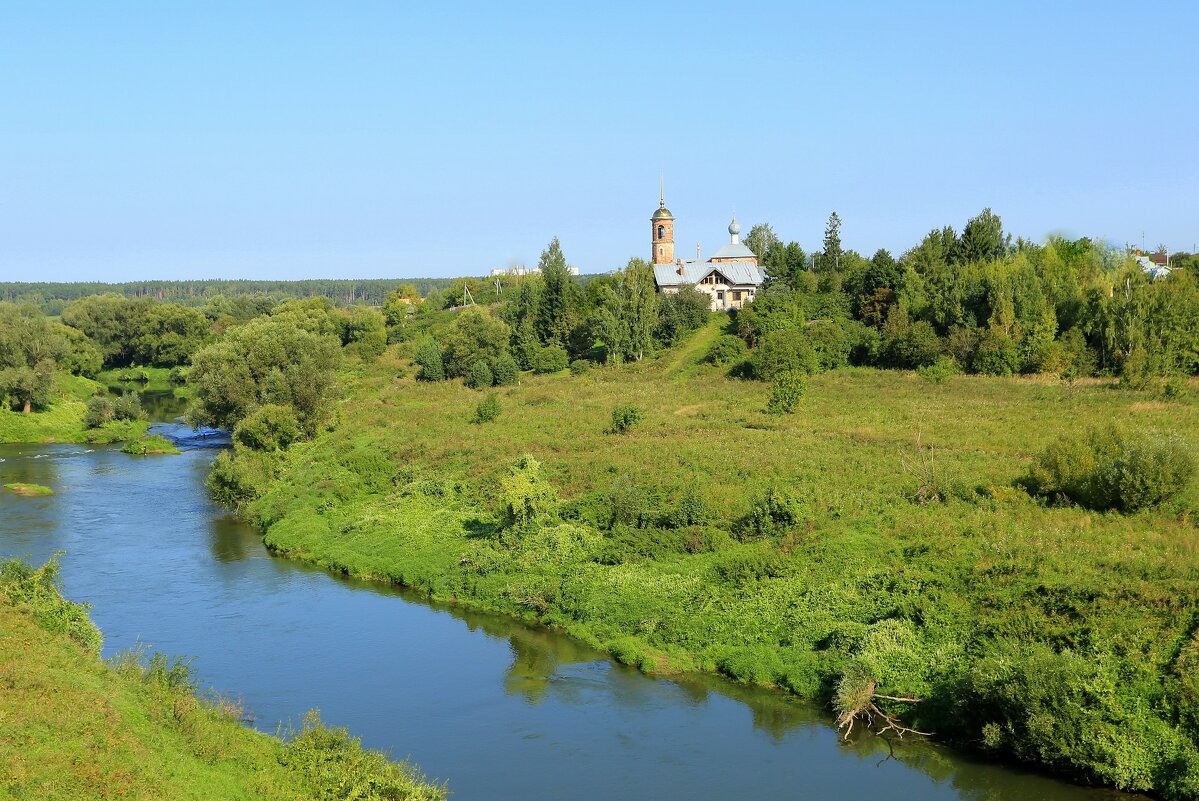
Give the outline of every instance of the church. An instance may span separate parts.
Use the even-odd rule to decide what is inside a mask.
[[[739,308],[751,301],[764,282],[764,272],[758,264],[758,257],[739,240],[740,228],[734,216],[728,228],[730,240],[706,261],[676,259],[673,227],[675,218],[664,204],[664,190],[660,195],[660,205],[651,218],[652,260],[656,285],[659,292],[664,294],[677,293],[683,286],[691,286],[711,297],[711,309],[715,311]]]

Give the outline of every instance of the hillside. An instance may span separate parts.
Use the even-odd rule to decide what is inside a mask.
[[[1121,389],[1114,381],[956,376],[939,385],[909,372],[851,368],[813,375],[796,414],[767,415],[768,385],[726,377],[723,369],[700,362],[719,321],[656,361],[545,376],[523,374],[518,386],[494,388],[501,410],[494,422],[472,423],[484,394],[453,382],[416,382],[407,344],[341,376],[348,392],[335,427],[261,467],[275,477],[244,511],[264,527],[267,544],[281,552],[343,571],[420,588],[431,595],[544,621],[648,671],[705,670],[850,707],[856,690],[892,720],[995,755],[1043,764],[1094,781],[1181,798],[1199,792],[1196,689],[1189,665],[1199,651],[1199,541],[1194,524],[1199,502],[1194,486],[1164,506],[1134,514],[1093,512],[1032,497],[1020,487],[1034,454],[1065,432],[1117,419],[1199,440],[1199,405]],[[636,404],[645,417],[624,434],[607,433],[615,406]],[[885,700],[885,696],[920,698],[918,704]]]

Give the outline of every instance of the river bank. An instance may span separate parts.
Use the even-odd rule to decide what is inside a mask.
[[[55,561],[35,570],[16,561],[0,564],[0,680],[8,691],[0,695],[0,757],[5,798],[76,799],[273,799],[295,801],[359,792],[358,798],[433,801],[446,798],[445,788],[429,784],[407,765],[388,763],[382,755],[365,750],[343,730],[326,728],[314,714],[285,742],[244,726],[238,703],[209,695],[197,697],[195,681],[185,661],[127,653],[105,663],[98,658],[100,635],[87,617],[86,607],[63,600],[54,584]]]

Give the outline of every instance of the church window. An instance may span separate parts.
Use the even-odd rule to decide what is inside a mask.
[[[665,234],[665,229],[664,225],[659,225],[657,229],[657,235],[658,239],[663,239]]]

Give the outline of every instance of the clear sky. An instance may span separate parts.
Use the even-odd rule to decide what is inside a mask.
[[[516,262],[533,264],[550,237],[559,236],[569,261],[585,272],[608,271],[649,252],[649,216],[657,207],[659,175],[664,175],[680,256],[720,247],[732,211],[744,227],[768,220],[780,236],[817,250],[829,211],[841,214],[844,244],[868,255],[881,246],[901,253],[934,227],[956,226],[990,205],[1014,234],[1040,240],[1052,231],[1191,250],[1199,228],[1199,2],[1069,2],[573,3],[171,1],[70,3],[0,0],[0,280],[117,280],[225,277],[278,278],[471,275]]]

